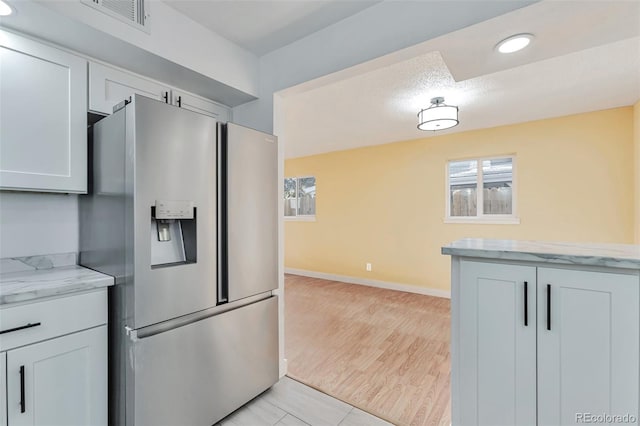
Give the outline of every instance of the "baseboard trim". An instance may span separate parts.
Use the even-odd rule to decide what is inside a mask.
[[[286,358],[282,358],[281,360],[280,358],[279,369],[279,377],[281,378],[288,374],[288,359]]]
[[[450,291],[441,290],[384,281],[326,273],[292,268],[285,268],[285,273],[309,277],[342,282],[353,284],[369,286],[373,287],[425,295],[446,298],[451,298]]]

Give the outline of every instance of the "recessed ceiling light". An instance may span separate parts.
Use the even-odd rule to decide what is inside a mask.
[[[0,1],[0,16],[6,16],[11,15],[13,11],[11,7],[5,1],[1,0]]]
[[[518,34],[507,38],[503,40],[496,45],[496,49],[501,53],[512,53],[523,49],[528,46],[534,37],[532,34]]]

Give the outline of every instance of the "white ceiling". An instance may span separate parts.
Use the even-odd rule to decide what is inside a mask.
[[[289,158],[483,128],[630,105],[640,99],[640,2],[581,2],[578,8],[574,2],[545,1],[527,7],[335,74],[283,91],[280,128],[285,136],[285,156]],[[448,103],[460,107],[460,124],[452,129],[436,133],[417,130],[417,111],[429,105],[429,98],[443,95]],[[521,32],[533,32],[537,38],[529,48],[509,56],[498,54],[493,48],[497,42],[509,35]]]
[[[182,0],[164,0],[173,8],[220,35],[259,56],[284,46],[363,10],[382,0]]]

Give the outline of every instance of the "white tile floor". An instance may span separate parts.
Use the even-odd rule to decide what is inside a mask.
[[[285,377],[270,389],[248,403],[218,423],[219,426],[363,426],[387,426],[391,424],[354,407],[289,378]]]

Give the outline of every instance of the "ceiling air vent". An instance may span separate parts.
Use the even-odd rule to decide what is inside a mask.
[[[113,17],[148,32],[149,16],[148,10],[146,10],[146,0],[79,0],[84,4],[88,5]]]

